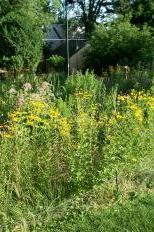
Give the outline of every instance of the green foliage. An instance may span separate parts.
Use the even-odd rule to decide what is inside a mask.
[[[43,33],[41,28],[47,20],[47,16],[44,12],[44,7],[45,1],[31,1],[27,1],[24,4],[22,1],[18,1],[11,3],[6,1],[7,8],[2,9],[0,13],[1,16],[0,23],[0,66],[9,69],[13,69],[15,70],[20,68],[24,68],[35,69],[40,59],[41,54]]]
[[[87,67],[91,67],[93,69],[98,73],[101,73],[103,68],[112,65],[126,65],[137,66],[142,64],[145,65],[150,63],[153,61],[154,53],[153,55],[154,38],[151,33],[149,29],[145,27],[141,30],[127,22],[119,22],[112,24],[110,24],[106,27],[102,25],[97,26],[95,31],[90,41],[90,47],[87,51]]]
[[[133,1],[125,0],[113,0],[113,5],[115,12],[121,14],[125,16],[128,14],[132,15],[131,16],[131,23],[142,27],[145,23],[146,24],[150,26],[153,27],[154,23],[154,17],[153,19],[154,9],[154,5],[153,1],[149,0],[137,0]]]
[[[56,55],[52,55],[48,60],[51,64],[51,65],[55,70],[59,71],[64,69],[65,62],[65,58],[61,56]]]
[[[72,232],[83,231],[94,232],[92,231],[103,232],[101,231],[109,232],[113,231],[117,232],[132,231],[136,232],[137,231],[141,231],[152,232],[154,228],[152,221],[154,217],[153,205],[154,205],[153,195],[146,196],[140,196],[136,199],[132,201],[127,201],[124,203],[118,203],[113,206],[106,209],[101,210],[99,209],[95,210],[83,211],[82,214],[77,213],[69,219],[65,220],[54,227],[56,231],[70,231]]]
[[[71,76],[71,77],[66,80],[65,86],[67,94],[73,94],[77,92],[82,91],[84,90],[85,92],[94,93],[92,94],[97,95],[99,91],[100,88],[101,90],[101,82],[97,80],[95,74],[88,71],[87,70],[85,74],[79,73],[76,74]]]

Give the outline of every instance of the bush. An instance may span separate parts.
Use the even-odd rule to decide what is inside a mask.
[[[27,143],[22,147],[29,146],[29,157],[34,161],[26,164],[35,167],[38,172],[31,170],[29,177],[36,187],[37,191],[44,192],[50,198],[57,193],[61,197],[68,194],[77,193],[92,188],[92,186],[114,176],[116,170],[131,169],[139,162],[143,155],[153,151],[152,142],[149,138],[149,130],[152,126],[153,112],[153,97],[141,92],[139,93],[133,92],[129,95],[117,96],[116,91],[112,90],[110,93],[106,93],[104,89],[100,90],[101,81],[97,80],[94,75],[87,72],[85,76],[78,74],[69,78],[65,84],[66,95],[64,99],[55,97],[52,92],[50,84],[46,82],[41,83],[35,88],[29,83],[25,83],[20,91],[14,95],[15,107],[12,112],[8,112],[8,129],[2,132],[2,152],[4,148],[6,154],[13,151],[13,147],[19,151],[19,160],[22,161],[22,153],[24,150],[18,147],[18,142],[22,144]],[[19,169],[24,170],[21,163],[19,163]],[[6,147],[7,141],[9,142],[8,151]],[[21,183],[21,190],[26,185]],[[146,140],[149,142],[148,148]],[[151,135],[153,138],[153,130]],[[46,171],[44,174],[44,167]]]

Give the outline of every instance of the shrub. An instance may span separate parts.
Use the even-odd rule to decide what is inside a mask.
[[[56,55],[52,55],[48,60],[51,64],[52,68],[56,70],[57,71],[63,70],[65,62],[65,58],[64,58],[61,56]]]

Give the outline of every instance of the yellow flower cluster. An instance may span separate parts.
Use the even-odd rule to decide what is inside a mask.
[[[75,96],[75,97],[84,99],[88,99],[92,97],[93,95],[93,94],[86,91],[82,92],[80,91],[74,94]]]
[[[47,111],[45,110],[49,107],[47,103],[43,101],[39,100],[33,100],[28,102],[28,106],[30,109],[32,111],[38,114],[43,113],[41,112]]]
[[[5,139],[9,139],[13,138],[13,136],[15,132],[17,129],[17,127],[12,125],[9,126],[5,125],[0,125],[0,137],[1,137]]]
[[[154,110],[154,96],[153,98],[150,94],[143,92],[145,91],[141,91],[131,90],[133,91],[129,94],[131,95],[119,95],[117,98],[118,102],[119,101],[121,106],[125,106],[123,107],[124,109],[126,105],[129,110],[134,113],[133,114],[139,123],[143,121],[143,116],[144,116],[143,112],[145,109]]]
[[[9,114],[9,120],[14,123],[19,122],[20,121],[23,114],[24,113],[19,111],[21,110],[16,109],[18,110],[16,110],[13,112]]]
[[[41,122],[42,121],[41,118],[36,115],[31,114],[27,116],[26,119],[26,124],[30,126],[32,126],[36,124],[37,123]]]
[[[44,102],[39,100],[35,101],[28,101],[26,107],[16,109],[11,113],[9,115],[9,120],[11,127],[10,131],[11,131],[11,136],[15,130],[13,129],[19,125],[31,126],[32,128],[36,127],[40,127],[47,128],[51,130],[55,129],[59,132],[60,136],[64,138],[68,138],[70,135],[71,126],[70,125],[67,118],[62,116],[58,109],[57,108],[53,106],[49,106],[48,104]],[[6,133],[5,132],[5,136],[9,138],[10,134]]]
[[[131,90],[133,91],[129,94],[131,95],[118,95],[117,100],[122,102],[126,101],[127,102],[131,101],[129,102],[136,101],[134,102],[144,100],[148,100],[148,96],[149,97],[144,91],[139,91],[139,92],[135,90]]]
[[[30,106],[31,106],[36,109],[43,109],[48,106],[47,103],[46,103],[43,101],[37,100],[33,101],[35,100],[29,102]]]
[[[130,94],[131,99],[136,100],[137,100],[139,95],[141,96],[142,94],[142,92],[137,92],[137,91],[133,89]]]
[[[118,112],[117,112],[116,116],[115,116],[118,122],[119,121],[125,119],[126,117],[122,115]]]
[[[3,133],[2,138],[6,139],[10,139],[14,137],[13,136],[11,133]]]
[[[59,111],[57,110],[59,109],[53,108],[51,109],[50,109],[49,113],[50,111],[50,117],[53,118],[58,118],[60,115]]]
[[[92,131],[96,130],[103,125],[108,125],[109,128],[119,123],[122,123],[130,117],[136,118],[136,121],[140,123],[143,122],[144,116],[144,108],[154,110],[154,97],[151,96],[142,91],[138,92],[134,90],[128,95],[119,95],[117,98],[118,101],[117,108],[111,115],[110,117],[107,115],[100,115],[99,108],[99,104],[92,103],[88,104],[84,100],[82,103],[82,99],[89,99],[94,95],[88,92],[82,92],[80,91],[75,94],[77,104],[76,111],[70,120],[70,115],[64,117],[61,113],[62,109],[53,103],[49,104],[42,99],[28,99],[24,105],[18,108],[9,114],[10,129],[6,132],[2,133],[8,138],[12,136],[15,132],[18,126],[25,126],[32,129],[36,128],[41,128],[55,131],[63,138],[70,138],[71,131],[73,131],[74,127],[77,131],[76,132],[83,136],[86,135]]]
[[[148,105],[154,105],[154,97],[149,94],[150,93],[145,93],[144,91],[140,91],[138,92],[134,90],[133,90],[130,95],[131,96],[131,100],[137,100],[138,103],[143,102]]]
[[[127,101],[128,97],[129,96],[123,95],[118,95],[117,100],[122,102]]]
[[[140,122],[144,121],[143,120],[143,114],[142,110],[138,105],[131,103],[132,104],[128,105],[128,107],[131,111],[132,109],[132,113],[133,112],[136,119]]]
[[[109,126],[113,126],[114,125],[118,122],[122,121],[123,120],[127,118],[119,112],[114,111],[111,117],[110,119],[109,117],[108,124]]]
[[[68,123],[67,119],[63,117],[63,118],[60,119],[58,124],[58,128],[60,135],[64,138],[69,138],[70,134],[70,130],[71,130],[70,124]]]

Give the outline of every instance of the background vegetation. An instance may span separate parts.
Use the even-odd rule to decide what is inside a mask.
[[[107,27],[103,25],[98,25],[92,35],[90,42],[90,48],[87,49],[87,55],[86,53],[87,61],[87,67],[95,70],[99,75],[103,69],[108,67],[117,65],[134,67],[138,68],[151,67],[153,62],[154,54],[154,39],[152,31],[146,25],[141,31],[137,26],[132,25],[128,22],[118,21],[110,24],[109,23]]]

